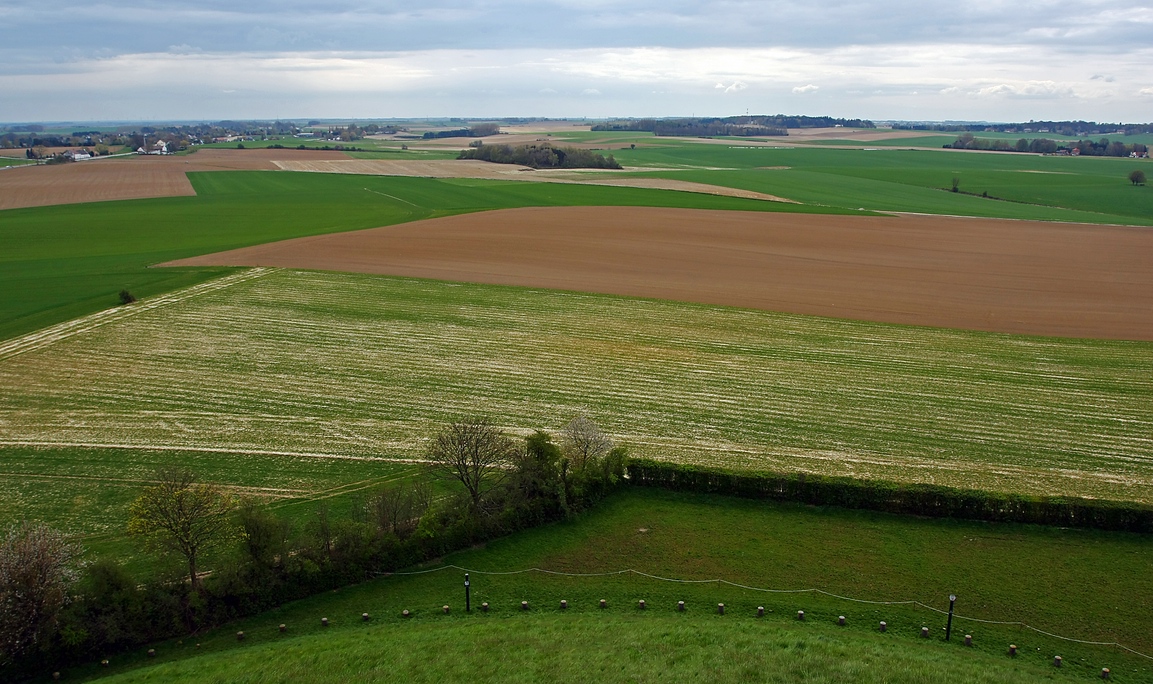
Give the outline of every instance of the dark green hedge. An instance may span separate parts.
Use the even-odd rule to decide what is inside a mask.
[[[627,467],[629,484],[686,491],[888,512],[932,517],[1036,524],[1148,533],[1153,531],[1153,507],[1132,503],[1069,497],[1039,497],[960,489],[924,484],[902,484],[883,481],[814,475],[802,473],[744,472],[635,459]]]

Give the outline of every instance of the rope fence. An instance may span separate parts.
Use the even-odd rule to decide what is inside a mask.
[[[481,571],[450,564],[430,569],[405,572],[379,573],[383,576],[408,576],[428,574],[453,569],[471,574],[497,576],[507,576],[531,573],[580,578],[634,575],[664,582],[686,584],[712,584],[725,585],[750,591],[775,594],[799,594],[803,593],[818,594],[839,600],[872,605],[907,605],[921,608],[947,616],[949,612],[915,600],[887,601],[867,600],[840,595],[820,589],[775,589],[749,586],[718,578],[714,579],[692,580],[664,577],[632,569],[594,573],[573,573],[534,568],[510,571]],[[1153,656],[1141,652],[1117,642],[1084,640],[1060,635],[1037,628],[1021,621],[997,621],[965,616],[954,612],[954,619],[994,625],[1018,626],[1055,639],[1087,645],[1115,647],[1143,658],[1153,660]]]

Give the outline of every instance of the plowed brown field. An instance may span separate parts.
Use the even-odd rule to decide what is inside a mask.
[[[137,156],[91,160],[67,164],[8,169],[0,174],[0,210],[15,208],[100,201],[195,195],[194,191],[185,174],[192,171],[237,170],[279,170],[274,161],[348,159],[342,152],[266,149],[248,150],[202,149],[188,156]]]
[[[384,274],[598,292],[886,322],[1018,333],[1095,338],[1153,340],[1153,229],[919,216],[865,217],[621,207],[517,208],[457,216],[375,229],[297,239],[182,260],[169,265],[271,266]]]

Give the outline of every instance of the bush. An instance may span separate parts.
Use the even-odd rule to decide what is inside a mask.
[[[935,517],[1036,524],[1148,533],[1153,531],[1153,507],[1132,503],[1068,497],[1039,497],[952,488],[934,485],[908,484],[801,473],[739,472],[644,460],[631,462],[627,467],[630,484],[696,492],[785,501]]]
[[[119,300],[121,305],[125,305],[133,303],[137,301],[137,298],[130,292],[126,289],[122,289],[118,294]]]

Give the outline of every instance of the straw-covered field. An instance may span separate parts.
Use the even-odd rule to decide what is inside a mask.
[[[74,447],[101,447],[112,470],[142,458],[163,463],[163,455],[122,446],[199,452],[198,467],[212,480],[242,483],[231,472],[250,455],[270,471],[256,486],[300,488],[297,461],[339,458],[369,474],[346,474],[352,481],[382,474],[379,459],[420,459],[425,441],[442,423],[468,414],[485,413],[512,431],[555,430],[576,414],[587,413],[638,456],[745,468],[801,470],[1010,491],[1152,501],[1153,344],[1041,338],[845,321],[722,307],[486,285],[272,269],[232,275],[227,287],[207,287],[159,306],[135,305],[113,317],[10,341],[0,351],[0,462],[20,465],[22,497],[33,502],[36,488],[58,486],[58,476],[87,474],[88,465],[68,463]],[[20,510],[41,518],[33,504]]]

